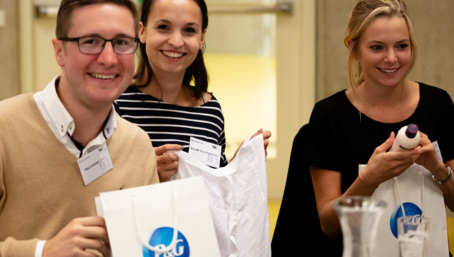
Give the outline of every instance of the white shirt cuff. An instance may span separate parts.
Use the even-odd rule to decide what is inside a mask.
[[[36,246],[35,253],[35,257],[42,257],[43,253],[44,244],[47,242],[45,240],[41,240],[40,242],[39,240]]]

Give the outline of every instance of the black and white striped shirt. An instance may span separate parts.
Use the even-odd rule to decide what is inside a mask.
[[[227,160],[225,156],[225,142],[224,119],[220,104],[213,95],[211,100],[200,106],[196,107],[184,107],[166,103],[150,95],[146,94],[134,87],[129,87],[114,103],[116,111],[120,116],[143,129],[148,135],[154,147],[158,147],[167,144],[178,144],[184,146],[184,151],[188,152],[189,148],[190,138],[191,137],[222,146],[222,150],[220,163],[222,167],[227,165]]]

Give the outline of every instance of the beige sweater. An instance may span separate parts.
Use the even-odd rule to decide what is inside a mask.
[[[90,184],[85,186],[75,157],[58,141],[43,118],[31,94],[14,97],[0,102],[0,257],[33,257],[38,239],[45,240],[52,238],[74,218],[96,215],[94,197],[103,192],[151,184],[159,182],[156,169],[155,153],[145,132],[139,128],[121,118],[117,118],[117,129],[111,137],[107,140],[107,144],[114,168]]]

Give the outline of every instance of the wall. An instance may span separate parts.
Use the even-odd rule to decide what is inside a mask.
[[[454,74],[452,70],[454,66],[454,52],[451,47],[454,40],[454,24],[452,20],[454,13],[454,1],[448,0],[429,1],[425,0],[408,0],[406,1],[419,46],[419,57],[413,70],[409,77],[413,80],[419,81],[445,89],[450,95],[454,97],[454,87],[450,85],[454,79]],[[358,0],[317,0],[317,100],[320,100],[350,86],[347,73],[347,51],[343,43],[349,14]]]
[[[439,87],[445,90],[450,94],[451,98],[454,98],[454,88],[452,85],[454,78],[453,67],[454,69],[454,51],[452,46],[454,42],[454,25],[453,21],[454,13],[454,1],[450,0],[424,1],[426,0],[413,0],[408,3],[409,12],[415,29],[417,41],[419,45],[419,56],[416,64],[410,76],[411,79]]]
[[[16,19],[17,5],[17,1],[5,0],[0,0],[0,9],[5,11],[5,26],[0,28],[0,79],[0,100],[6,99],[19,93],[18,84],[18,32],[17,34],[18,23]]]

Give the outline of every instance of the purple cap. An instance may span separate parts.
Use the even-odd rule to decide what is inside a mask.
[[[409,124],[407,128],[405,133],[408,138],[414,138],[419,130],[419,127],[415,124]]]

